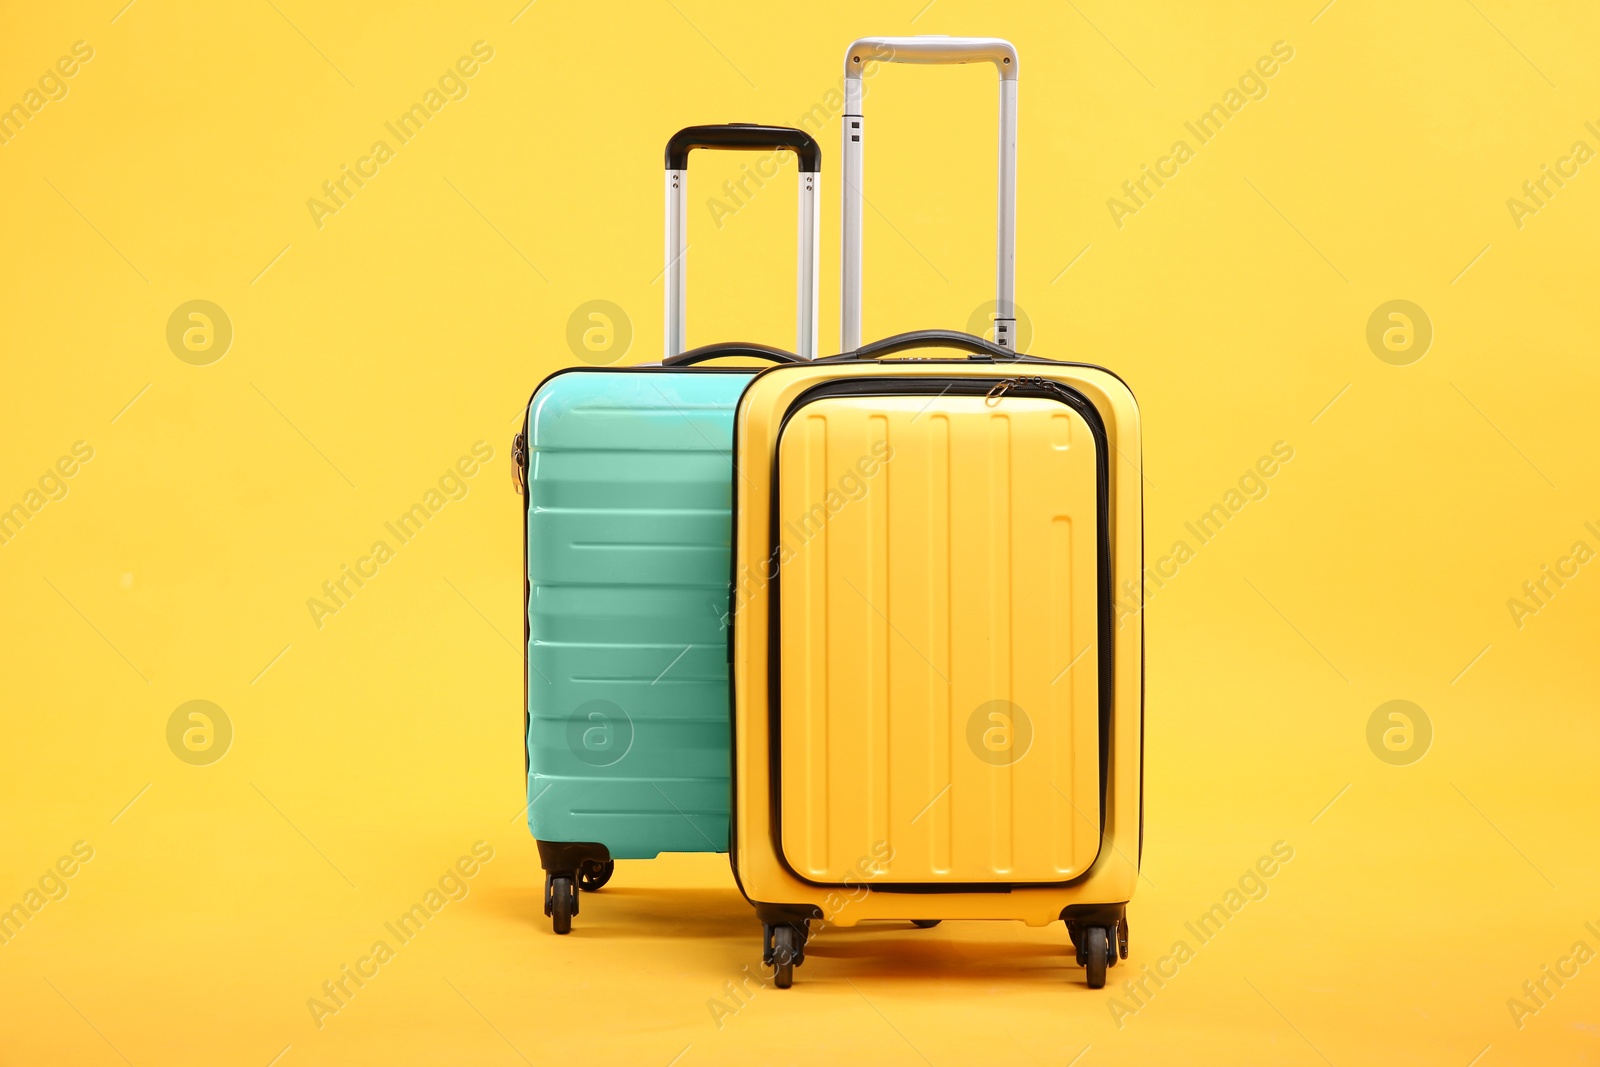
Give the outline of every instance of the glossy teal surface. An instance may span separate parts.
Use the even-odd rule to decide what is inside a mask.
[[[528,825],[537,840],[604,843],[614,858],[650,858],[663,851],[722,852],[728,848],[730,750],[726,621],[731,544],[731,449],[735,406],[753,371],[640,370],[568,371],[548,379],[534,396],[529,410],[528,607]]]

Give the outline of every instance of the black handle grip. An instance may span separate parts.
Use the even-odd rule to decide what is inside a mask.
[[[720,342],[699,347],[665,358],[662,362],[662,366],[687,366],[713,359],[735,357],[762,359],[777,363],[799,363],[807,361],[793,353],[767,345],[747,342]]]
[[[821,167],[821,151],[813,137],[802,129],[742,123],[731,123],[723,125],[701,125],[687,127],[672,135],[666,146],[665,163],[667,171],[687,169],[689,153],[694,149],[707,148],[742,150],[792,150],[797,154],[800,172],[818,173]]]
[[[817,362],[877,359],[907,350],[921,348],[951,348],[963,350],[982,359],[999,359],[1014,361],[1022,358],[1016,351],[995,344],[983,338],[954,330],[932,329],[897,334],[862,346],[854,351],[827,357]]]

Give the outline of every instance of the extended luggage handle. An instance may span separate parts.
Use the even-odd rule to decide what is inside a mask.
[[[665,151],[666,179],[665,358],[681,354],[686,343],[687,170],[689,153],[698,148],[742,150],[788,150],[796,153],[800,169],[799,195],[796,352],[808,359],[816,354],[819,240],[818,209],[821,151],[813,137],[801,129],[742,123],[685,127],[670,138]]]
[[[1028,359],[1012,349],[1003,347],[984,338],[954,330],[932,329],[902,333],[885,338],[846,352],[821,359],[816,362],[834,362],[876,360],[911,349],[926,348],[952,348],[966,351],[970,356],[983,360],[1001,359],[1009,362]]]
[[[789,149],[797,154],[800,172],[814,174],[820,172],[821,156],[820,148],[812,136],[804,130],[794,128],[743,123],[689,126],[679,131],[669,139],[665,153],[667,170],[687,170],[689,152],[696,149],[709,148],[732,150],[770,150]]]
[[[845,56],[845,109],[843,126],[842,265],[841,351],[857,350],[861,340],[864,117],[862,113],[862,71],[869,63],[956,64],[985,61],[994,63],[1000,75],[998,205],[995,334],[999,347],[1014,349],[1015,315],[1015,233],[1017,94],[1018,57],[1014,45],[1002,39],[931,36],[861,38],[851,44]]]
[[[733,357],[763,359],[775,363],[798,363],[807,362],[805,358],[772,346],[749,342],[721,342],[695,348],[663,359],[662,366],[688,366],[713,359]]]

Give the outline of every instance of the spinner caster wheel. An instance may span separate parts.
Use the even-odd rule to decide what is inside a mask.
[[[578,911],[577,888],[572,878],[563,876],[552,876],[547,878],[547,886],[545,912],[551,918],[554,932],[559,935],[568,934],[572,927],[572,918]]]
[[[928,929],[938,926],[942,920],[934,919],[918,919],[911,920],[914,926],[923,929]]]
[[[786,989],[792,987],[794,967],[800,960],[801,946],[799,933],[792,926],[779,925],[774,928],[772,940],[773,952],[774,983],[777,988]]]
[[[580,889],[587,892],[597,891],[609,882],[615,870],[615,863],[612,859],[601,863],[592,861],[584,864],[578,872],[578,884]]]
[[[1081,940],[1078,951],[1079,959],[1086,969],[1087,984],[1090,989],[1104,989],[1108,968],[1112,962],[1115,950],[1112,946],[1107,929],[1098,925],[1079,929]]]

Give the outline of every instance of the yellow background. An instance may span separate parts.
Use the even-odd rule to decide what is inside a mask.
[[[19,900],[79,840],[95,854],[0,952],[0,1059],[7,1063],[751,1063],[1592,1062],[1600,1049],[1600,963],[1591,962],[1519,1029],[1505,1003],[1600,925],[1596,699],[1600,565],[1590,563],[1519,630],[1505,602],[1597,525],[1594,251],[1600,180],[1593,161],[1518,229],[1505,202],[1600,124],[1599,19],[1591,6],[1478,0],[1180,5],[934,3],[755,5],[703,0],[369,5],[105,3],[10,5],[0,37],[0,104],[19,100],[80,39],[95,54],[0,153],[7,250],[1,269],[0,507],[18,502],[77,440],[95,455],[0,553],[5,721],[0,757],[0,907]],[[1295,458],[1149,602],[1146,876],[1130,909],[1134,953],[1103,992],[1087,992],[1060,930],[970,923],[825,932],[789,992],[760,990],[719,1025],[710,1002],[759,957],[759,928],[718,855],[625,864],[559,939],[540,912],[537,854],[522,821],[519,504],[509,485],[508,442],[532,387],[575,357],[565,338],[572,309],[605,298],[632,320],[631,363],[659,356],[663,140],[689,122],[794,122],[835,88],[853,36],[920,32],[1005,35],[1021,52],[1018,294],[1040,354],[1101,362],[1127,377],[1143,403],[1151,560],[1281,440]],[[885,68],[869,96],[866,335],[965,321],[992,294],[993,72]],[[793,167],[718,229],[703,201],[749,157],[704,153],[691,174],[690,341],[791,338]],[[320,1030],[305,1004],[481,839],[496,858]],[[495,459],[320,630],[305,604],[481,439]],[[1105,204],[1281,39],[1295,56],[1147,205],[1117,228]],[[480,39],[494,58],[320,230],[305,205]],[[220,763],[191,767],[166,747],[168,716],[194,698],[225,708],[236,736]],[[1366,346],[1367,317],[1393,298],[1424,307],[1436,336],[1420,362],[1392,367]],[[1367,718],[1391,698],[1422,706],[1435,734],[1421,762],[1392,767],[1367,748]],[[225,308],[235,339],[220,362],[193,367],[167,348],[167,318],[193,298]],[[1279,840],[1295,855],[1208,945],[1184,929]],[[823,348],[837,338],[837,121],[824,129]],[[1134,1015],[1113,1019],[1118,985],[1184,938],[1195,956]]]

